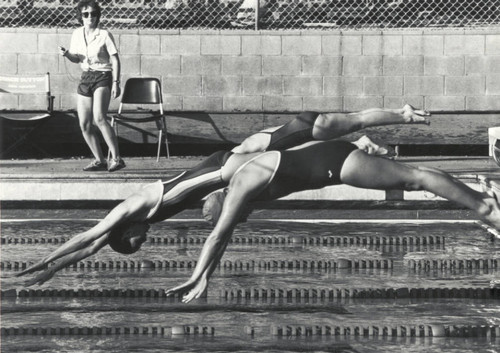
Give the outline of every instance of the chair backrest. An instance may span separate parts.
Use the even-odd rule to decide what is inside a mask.
[[[162,95],[161,84],[158,78],[131,78],[126,81],[124,89],[121,100],[121,103],[126,104],[162,104]]]
[[[53,107],[53,97],[51,96],[50,85],[50,74],[48,73],[42,75],[18,76],[10,76],[0,75],[0,94],[29,95],[45,94],[47,103],[47,111],[52,113]]]

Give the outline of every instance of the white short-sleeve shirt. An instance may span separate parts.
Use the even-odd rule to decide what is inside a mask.
[[[110,57],[118,53],[113,37],[107,30],[97,28],[90,37],[86,37],[84,27],[80,27],[73,32],[70,47],[70,53],[77,55],[80,59],[82,70],[87,71],[91,70],[98,71],[112,71],[112,66],[110,61]]]

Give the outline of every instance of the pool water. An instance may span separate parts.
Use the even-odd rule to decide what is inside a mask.
[[[495,351],[500,343],[500,337],[435,337],[329,336],[277,336],[271,334],[273,327],[292,325],[315,326],[388,326],[441,324],[446,325],[500,325],[499,298],[444,298],[436,296],[393,298],[325,298],[309,296],[261,297],[226,297],[220,293],[254,289],[276,293],[280,290],[302,293],[340,288],[384,290],[390,288],[487,288],[492,280],[498,279],[500,269],[493,267],[410,269],[409,260],[433,259],[438,260],[499,259],[500,247],[483,228],[473,222],[391,222],[386,220],[365,222],[297,222],[260,220],[247,222],[238,226],[218,269],[213,274],[207,296],[184,305],[178,298],[124,296],[61,296],[3,297],[2,302],[2,327],[172,327],[183,325],[214,327],[215,335],[94,335],[3,335],[1,352],[108,351],[122,350],[148,352],[188,351],[255,352],[263,351],[290,352],[322,351],[329,352],[402,352],[450,351],[463,352]],[[164,290],[188,280],[193,268],[145,268],[146,260],[151,264],[169,261],[192,263],[198,258],[204,240],[210,233],[211,227],[204,222],[176,220],[153,225],[149,233],[150,239],[139,252],[129,256],[117,254],[107,248],[88,259],[93,265],[62,270],[48,282],[31,289],[80,291],[89,290]],[[7,269],[8,264],[34,262],[54,250],[66,239],[95,225],[97,220],[53,220],[3,221],[1,257],[3,268],[1,275],[2,291],[25,289],[22,280],[13,276],[19,269]],[[388,260],[391,265],[384,268],[305,268],[297,266],[279,266],[280,261],[336,262],[341,259],[354,262]],[[96,263],[120,262],[129,261],[139,265],[132,268],[94,268]],[[252,264],[241,268],[235,268],[235,263]],[[275,263],[272,267],[258,266],[263,263]],[[340,244],[330,240],[341,238]]]

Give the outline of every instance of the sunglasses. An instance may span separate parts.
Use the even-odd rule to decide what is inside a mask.
[[[97,17],[98,12],[96,11],[93,11],[89,12],[83,12],[81,13],[83,18],[96,17]]]

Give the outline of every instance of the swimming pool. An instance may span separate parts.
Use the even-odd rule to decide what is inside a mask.
[[[164,298],[162,291],[188,279],[210,228],[206,223],[194,220],[174,220],[153,225],[149,233],[149,240],[138,253],[128,256],[119,255],[107,249],[75,266],[59,272],[50,282],[27,289],[13,274],[21,268],[49,253],[72,235],[85,230],[96,223],[96,219],[52,217],[49,211],[43,219],[6,219],[2,220],[2,346],[3,351],[80,351],[135,350],[143,352],[190,351],[291,351],[357,351],[416,352],[448,350],[466,353],[496,348],[500,342],[495,325],[500,325],[499,292],[489,288],[490,281],[498,277],[500,247],[481,226],[472,221],[339,220],[332,222],[308,220],[288,221],[255,220],[239,225],[211,282],[207,298],[183,305],[178,298]],[[446,329],[444,337],[429,337],[431,325]],[[185,327],[191,334],[171,335],[172,328]]]

